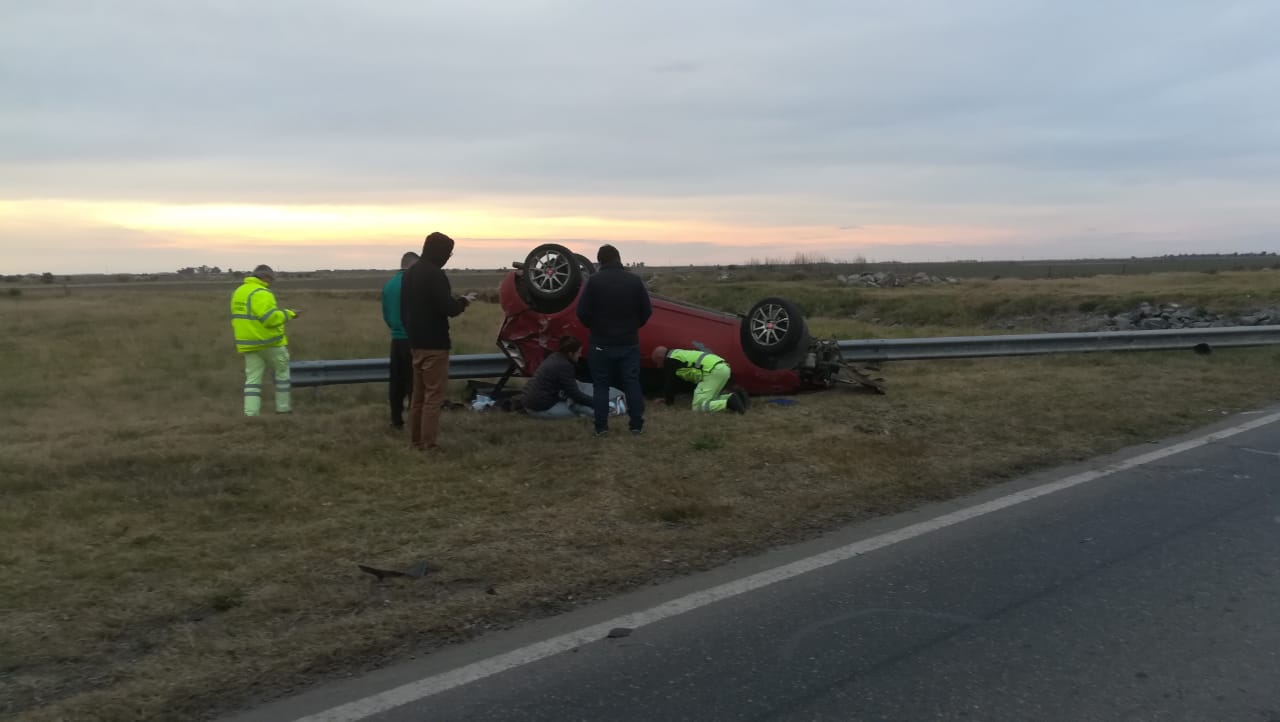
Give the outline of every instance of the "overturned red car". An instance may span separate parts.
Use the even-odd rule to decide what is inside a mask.
[[[830,388],[839,384],[863,384],[883,393],[881,385],[844,362],[835,341],[811,338],[801,311],[787,299],[772,297],[761,299],[744,315],[730,314],[651,294],[653,315],[640,332],[642,379],[655,374],[650,357],[654,347],[706,349],[726,359],[732,370],[732,384],[754,395],[776,395]],[[505,316],[498,335],[498,345],[511,360],[519,376],[531,376],[562,335],[575,336],[587,345],[589,333],[576,316],[576,300],[596,266],[587,258],[555,243],[537,246],[504,277],[499,287],[499,300]],[[584,379],[589,377],[584,363],[578,374]]]

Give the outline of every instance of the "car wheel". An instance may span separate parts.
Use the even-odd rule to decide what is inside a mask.
[[[802,360],[809,336],[802,312],[792,302],[776,297],[769,297],[757,302],[742,320],[740,333],[743,349],[749,360],[765,369],[792,368]]]
[[[563,309],[576,297],[584,277],[583,269],[578,258],[566,248],[557,244],[544,244],[533,249],[526,258],[523,273],[524,284],[532,305],[542,313],[553,313]]]
[[[596,271],[595,265],[586,257],[581,254],[574,254],[574,256],[578,261],[582,269],[583,275],[584,278],[589,276]]]

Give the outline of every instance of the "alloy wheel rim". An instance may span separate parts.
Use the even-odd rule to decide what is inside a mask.
[[[560,292],[568,285],[570,274],[570,260],[559,253],[553,251],[545,254],[537,259],[529,276],[530,283],[540,291],[547,294],[554,294]]]
[[[767,304],[756,310],[750,320],[750,330],[753,340],[765,347],[778,345],[787,334],[790,324],[789,314],[779,304]]]

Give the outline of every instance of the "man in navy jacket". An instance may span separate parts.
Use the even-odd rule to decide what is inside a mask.
[[[609,391],[612,379],[616,378],[626,397],[630,431],[634,434],[642,434],[644,402],[639,379],[640,364],[639,329],[645,325],[652,313],[650,298],[643,281],[623,267],[619,252],[614,246],[605,244],[598,251],[599,269],[589,278],[578,302],[577,316],[590,331],[590,348],[589,363],[593,384],[593,405],[596,437],[608,435]]]

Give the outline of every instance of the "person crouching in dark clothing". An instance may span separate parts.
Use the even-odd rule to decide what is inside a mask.
[[[443,233],[433,232],[425,239],[420,259],[404,272],[401,288],[401,319],[412,349],[413,385],[410,408],[410,432],[412,445],[418,449],[431,449],[436,447],[441,409],[446,389],[451,343],[449,332],[449,319],[462,313],[475,298],[474,293],[461,297],[453,297],[450,283],[443,269],[452,254],[455,245],[453,239]]]
[[[582,354],[580,340],[570,336],[564,336],[559,341],[558,350],[546,357],[524,389],[523,394],[524,409],[530,417],[543,420],[554,420],[593,416],[593,397],[584,391],[576,378],[575,367]]]

